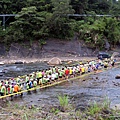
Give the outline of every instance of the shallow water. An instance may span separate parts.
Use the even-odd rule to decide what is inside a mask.
[[[47,63],[43,62],[40,63],[36,62],[37,63],[32,63],[18,64],[11,64],[1,65],[0,68],[0,72],[4,71],[6,73],[0,73],[1,74],[0,79],[0,80],[3,79],[7,78],[20,76],[24,75],[29,74],[35,71],[48,68],[49,66],[48,67]]]
[[[79,79],[74,80],[63,83],[49,88],[39,90],[38,89],[36,93],[31,92],[31,94],[24,93],[24,95],[22,98],[18,98],[20,97],[14,99],[13,102],[17,103],[21,105],[30,105],[45,106],[45,105],[49,106],[59,104],[58,98],[58,95],[64,94],[69,96],[70,100],[69,102],[73,104],[74,106],[78,107],[78,106],[92,103],[94,101],[98,101],[96,102],[102,103],[105,99],[109,99],[110,101],[111,106],[114,106],[115,104],[119,104],[120,100],[120,79],[115,79],[115,76],[119,74],[120,74],[120,68],[113,68],[110,70],[104,71],[104,72],[87,76],[85,78]],[[33,63],[35,64],[30,64],[12,65],[6,65],[3,67],[8,69],[8,70],[4,75],[4,77],[10,77],[13,75],[15,76],[13,77],[20,75],[25,75],[25,74],[33,72],[33,71],[41,69],[46,68],[48,67],[46,63]],[[3,77],[2,75],[1,80]],[[97,78],[98,76],[98,80]]]

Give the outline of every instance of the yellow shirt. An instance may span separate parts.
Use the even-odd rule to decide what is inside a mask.
[[[83,66],[81,69],[82,73],[86,72],[85,71],[85,68]]]
[[[69,74],[71,75],[73,71],[71,70],[73,69],[70,69]]]

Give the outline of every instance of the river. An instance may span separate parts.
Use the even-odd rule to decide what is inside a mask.
[[[70,81],[69,80],[66,82],[49,88],[37,90],[36,94],[32,92],[31,94],[24,93],[23,97],[22,98],[18,98],[20,97],[14,99],[13,102],[17,103],[21,105],[28,105],[45,106],[45,105],[49,106],[54,105],[58,105],[59,103],[58,99],[58,95],[62,95],[61,94],[70,96],[69,97],[69,102],[75,106],[76,108],[82,105],[89,104],[95,101],[99,103],[102,103],[104,100],[109,99],[110,103],[110,106],[114,106],[120,102],[120,79],[115,79],[116,74],[120,74],[120,68],[112,68],[112,69],[96,74],[94,74],[87,76],[84,78],[74,80]],[[5,73],[3,73],[3,77],[1,74],[0,78],[1,80],[7,78],[11,77],[15,77],[19,75],[24,75],[32,72],[37,70],[44,69],[50,67],[45,63],[32,63],[28,64],[13,64],[1,65],[0,68],[1,71],[5,70]]]

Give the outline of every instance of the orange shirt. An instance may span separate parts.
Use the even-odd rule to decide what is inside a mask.
[[[14,92],[18,92],[19,91],[19,87],[20,86],[16,85],[14,87]]]

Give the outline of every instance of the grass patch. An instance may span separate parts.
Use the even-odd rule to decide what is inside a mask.
[[[110,100],[108,98],[105,98],[104,102],[103,100],[103,107],[104,109],[108,109],[110,106]]]
[[[69,101],[68,96],[66,95],[59,95],[58,98],[60,106],[60,110],[64,112],[68,107]]]
[[[95,114],[100,112],[102,108],[95,102],[91,105],[92,106],[88,108],[89,113],[91,116],[95,115]]]
[[[51,112],[55,114],[55,115],[59,113],[61,111],[57,108],[53,108],[49,111]]]

